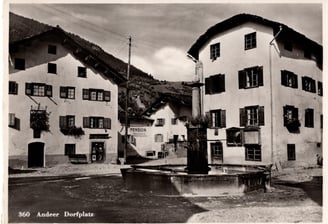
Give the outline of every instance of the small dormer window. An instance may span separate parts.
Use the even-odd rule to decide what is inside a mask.
[[[220,57],[220,43],[218,43],[210,45],[210,59],[212,60],[216,60],[216,58]]]
[[[48,73],[55,74],[57,74],[57,65],[54,63],[48,63]]]
[[[250,50],[248,49],[256,48],[257,46],[256,36],[256,32],[255,32],[245,35],[245,50]]]
[[[57,51],[57,47],[54,45],[48,45],[48,54],[52,54],[56,55]]]
[[[78,70],[78,77],[86,78],[87,76],[87,71],[85,67],[80,67],[79,65]]]
[[[20,70],[25,70],[25,59],[19,58],[15,58],[15,66],[14,64],[15,68],[15,69]]]

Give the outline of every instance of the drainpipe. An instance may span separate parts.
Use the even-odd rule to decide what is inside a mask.
[[[279,29],[279,30],[272,40],[269,43],[269,63],[270,81],[270,98],[271,116],[271,140],[271,163],[273,166],[274,160],[274,154],[273,145],[274,147],[273,140],[274,136],[273,129],[273,91],[272,74],[273,76],[272,67],[272,58],[271,47],[275,45],[274,44],[273,41],[276,40],[276,39],[281,32],[282,31],[282,27],[280,24]]]

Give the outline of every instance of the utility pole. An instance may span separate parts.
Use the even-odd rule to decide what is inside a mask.
[[[127,150],[128,144],[128,107],[129,89],[129,83],[130,69],[131,51],[131,35],[129,38],[129,42],[128,59],[127,75],[126,88],[126,92],[125,109],[125,144],[123,154],[124,159],[124,163],[126,163]]]

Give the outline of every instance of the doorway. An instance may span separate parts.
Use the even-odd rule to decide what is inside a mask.
[[[46,144],[39,142],[33,142],[35,143],[30,143],[28,146],[28,167],[44,167],[44,145]]]
[[[92,142],[91,145],[91,161],[92,163],[97,162],[103,162],[105,159],[105,153],[104,142]]]
[[[222,142],[218,141],[220,142],[211,143],[211,152],[212,162],[221,163],[223,163],[223,149]]]

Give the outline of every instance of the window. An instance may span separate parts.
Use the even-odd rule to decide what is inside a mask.
[[[259,145],[253,144],[255,145],[245,145],[245,159],[248,161],[261,161],[261,146]]]
[[[223,150],[222,143],[220,142],[217,142],[209,144],[211,145],[211,154],[213,159],[219,160],[223,160]]]
[[[85,67],[80,67],[79,65],[78,70],[78,77],[86,78],[87,76],[87,71]]]
[[[323,96],[322,82],[318,81],[318,94],[319,96]]]
[[[220,93],[225,91],[225,75],[223,74],[217,74],[219,75],[214,75],[207,78],[205,78],[205,94],[211,94]]]
[[[65,144],[65,155],[71,156],[69,155],[75,155],[76,151],[76,144]]]
[[[9,94],[17,94],[18,92],[18,83],[17,83],[13,81],[9,81]]]
[[[163,142],[163,134],[156,134],[155,137],[155,142]]]
[[[309,108],[305,110],[305,127],[313,128],[314,126],[314,110]]]
[[[61,85],[60,90],[60,98],[76,99],[75,98],[75,87],[62,87]]]
[[[219,109],[221,110],[214,110],[210,111],[210,127],[215,128],[221,128],[226,127],[226,112],[227,111]]]
[[[109,102],[111,98],[111,94],[110,91],[106,91],[101,89],[83,89],[83,94],[82,96],[83,100],[101,101],[104,101]]]
[[[177,125],[177,118],[172,118],[171,121],[172,126],[173,125]]]
[[[56,52],[57,49],[55,45],[48,45],[48,54],[52,54],[56,55],[56,54],[57,50]]]
[[[163,118],[158,118],[156,121],[155,126],[164,126],[165,122],[165,119]]]
[[[295,144],[287,144],[287,155],[288,161],[295,160],[296,160],[296,155]]]
[[[284,44],[284,49],[288,51],[292,51],[293,50],[293,46],[292,42],[288,41],[287,40]]]
[[[25,59],[19,58],[15,58],[15,66],[14,64],[15,68],[15,69],[20,70],[25,70]]]
[[[230,129],[226,129],[227,142],[227,146],[242,146],[242,132],[240,128],[228,128]]]
[[[59,125],[60,129],[70,128],[71,127],[75,127],[75,116],[73,115],[69,115],[65,116],[60,116],[59,119]]]
[[[284,119],[284,126],[286,126],[294,122],[297,122],[298,120],[298,108],[296,108],[293,106],[287,105],[283,107]]]
[[[256,48],[256,32],[255,32],[245,35],[245,50],[252,49],[252,48]]]
[[[104,129],[111,129],[111,120],[110,118],[98,117],[83,117],[83,127],[86,128]]]
[[[216,58],[220,57],[220,43],[218,43],[210,45],[210,59],[215,60],[216,60]]]
[[[240,126],[263,126],[264,124],[264,107],[262,106],[249,106],[251,107],[240,108]]]
[[[322,130],[323,126],[323,115],[321,113],[320,118],[320,127]]]
[[[316,84],[315,80],[312,79],[312,78],[304,76],[303,78],[302,76],[302,88],[304,91],[313,92],[311,93],[316,93]]]
[[[11,127],[15,127],[16,125],[15,119],[16,121],[15,114],[13,113],[9,113],[9,119],[8,126]]]
[[[33,96],[43,96],[52,97],[52,87],[51,85],[47,85],[42,83],[26,83],[26,87],[25,91],[26,95]]]
[[[298,88],[298,82],[297,75],[289,71],[283,70],[281,70],[281,83],[284,87],[285,86],[293,88]]]
[[[252,88],[256,87],[263,86],[263,67],[261,66],[257,66],[253,67],[247,68],[238,72],[239,84],[239,89]]]
[[[57,65],[54,63],[48,63],[48,73],[55,74],[57,74]]]

